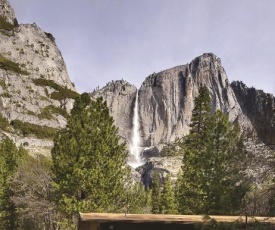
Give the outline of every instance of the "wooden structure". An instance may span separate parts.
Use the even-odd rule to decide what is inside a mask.
[[[78,230],[155,230],[153,229],[162,230],[175,230],[194,229],[194,224],[198,223],[202,223],[204,220],[203,216],[195,215],[170,215],[148,214],[126,214],[104,213],[80,213],[79,215]],[[256,220],[260,222],[267,223],[275,224],[275,218],[259,217],[230,216],[209,216],[219,222],[233,222],[238,221],[244,223],[254,222]]]

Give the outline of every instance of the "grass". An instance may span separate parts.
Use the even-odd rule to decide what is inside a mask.
[[[21,69],[19,64],[12,61],[6,58],[0,54],[0,69],[8,70],[19,74],[28,75],[28,72]]]

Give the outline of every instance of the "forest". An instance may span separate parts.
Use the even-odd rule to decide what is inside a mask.
[[[253,156],[247,153],[244,143],[244,137],[237,123],[231,123],[227,115],[219,111],[212,111],[210,96],[207,88],[202,86],[195,101],[190,128],[190,133],[170,145],[167,152],[168,156],[179,155],[183,157],[183,165],[176,181],[172,181],[169,174],[164,178],[155,172],[150,186],[145,186],[140,182],[134,181],[131,172],[131,168],[127,165],[128,153],[125,143],[121,141],[106,103],[101,97],[93,101],[88,94],[84,93],[77,97],[68,119],[67,127],[57,131],[54,138],[54,146],[51,152],[51,159],[41,155],[32,156],[21,146],[17,147],[10,138],[4,138],[0,144],[0,229],[13,230],[19,229],[26,230],[43,229],[47,230],[76,229],[77,216],[79,212],[105,212],[171,214],[226,215],[273,216],[275,209],[274,195],[275,189],[273,178],[264,178],[260,184],[255,181],[255,176],[248,173]],[[264,229],[257,225],[252,229]],[[226,229],[236,229],[233,225]],[[225,229],[223,225],[219,229]]]

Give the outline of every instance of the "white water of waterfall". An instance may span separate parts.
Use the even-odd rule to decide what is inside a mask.
[[[134,110],[133,122],[132,135],[130,149],[130,155],[128,163],[131,167],[136,168],[141,165],[143,164],[143,162],[141,158],[140,138],[140,129],[139,120],[138,101],[138,92],[137,90],[136,96]]]

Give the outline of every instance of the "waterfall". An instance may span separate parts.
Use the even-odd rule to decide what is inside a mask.
[[[134,168],[135,168],[143,164],[140,153],[141,153],[140,142],[139,118],[138,103],[138,89],[136,95],[134,110],[133,123],[131,142],[130,147],[130,155],[129,159],[128,164]]]

